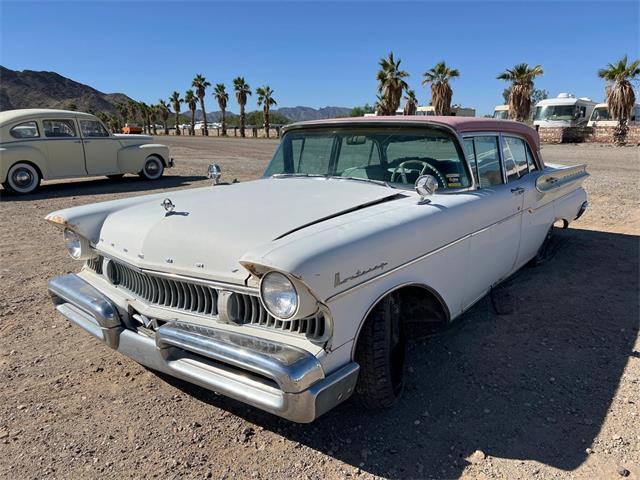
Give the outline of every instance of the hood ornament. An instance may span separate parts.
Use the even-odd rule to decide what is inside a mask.
[[[163,206],[166,212],[170,213],[174,211],[175,207],[175,206],[169,198],[165,198],[161,204],[161,206]]]

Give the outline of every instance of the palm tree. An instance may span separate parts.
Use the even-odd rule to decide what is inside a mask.
[[[395,61],[393,52],[390,52],[387,58],[381,58],[379,62],[380,69],[377,74],[378,86],[378,90],[382,95],[384,99],[383,110],[383,114],[391,115],[395,115],[396,110],[399,108],[403,91],[409,88],[404,78],[409,77],[409,73],[400,69],[401,59]]]
[[[451,108],[452,90],[449,84],[450,80],[460,76],[459,70],[448,67],[444,61],[441,61],[428,71],[423,74],[424,78],[421,85],[431,84],[431,100],[436,115],[450,115]]]
[[[195,135],[195,115],[197,107],[197,103],[198,99],[196,95],[194,94],[193,90],[187,90],[184,100],[185,103],[188,107],[191,112],[191,128],[189,134],[191,135]],[[206,119],[205,124],[206,126]]]
[[[129,100],[127,104],[130,118],[132,123],[136,121],[137,116],[138,112],[138,104],[137,102],[133,100]]]
[[[157,126],[156,128],[157,117],[160,112],[159,111],[159,106],[157,105],[151,105],[150,108],[150,114],[149,112],[151,122],[152,122],[153,135],[157,135]]]
[[[165,135],[169,134],[168,124],[168,120],[170,112],[170,107],[168,103],[164,100],[160,98],[158,105],[159,112],[163,122]]]
[[[237,77],[233,80],[236,99],[240,108],[240,131],[241,137],[245,137],[245,121],[246,123],[245,107],[247,100],[247,96],[252,94],[250,87],[245,81],[244,77]]]
[[[379,93],[376,97],[376,101],[373,108],[376,116],[387,115],[388,109],[388,107],[386,103],[386,99],[380,94]]]
[[[626,55],[615,64],[608,64],[606,68],[598,70],[598,76],[606,81],[605,93],[607,98],[608,110],[611,116],[614,120],[618,120],[618,124],[614,133],[617,143],[624,144],[628,130],[627,123],[632,114],[632,111],[635,104],[635,94],[633,88],[632,83],[640,74],[640,60],[636,60],[628,64]]]
[[[197,74],[193,80],[192,85],[196,90],[196,94],[199,99],[204,121],[204,126],[203,135],[208,136],[207,118],[205,109],[204,100],[206,92],[206,88],[211,85],[202,74]]]
[[[118,113],[122,119],[123,124],[127,122],[128,114],[129,114],[128,105],[125,103],[118,103],[116,106]]]
[[[143,121],[144,130],[147,134],[151,134],[151,128],[150,115],[151,107],[144,102],[138,102],[138,108],[141,114]]]
[[[543,70],[540,64],[532,67],[525,63],[514,65],[513,69],[508,69],[497,76],[497,79],[511,82],[511,90],[509,96],[509,117],[522,122],[528,120],[531,109],[531,92],[533,88],[534,78],[543,74]]]
[[[179,124],[180,104],[185,101],[181,98],[180,99],[180,94],[175,90],[170,97],[170,103],[172,104],[175,114],[176,135],[181,135]]]
[[[269,119],[270,107],[277,104],[276,100],[272,96],[274,92],[269,86],[264,86],[256,89],[256,93],[258,96],[257,101],[257,105],[263,107],[263,111],[265,134],[268,139],[270,137],[269,133],[270,123]]]
[[[228,93],[226,92],[226,88],[223,83],[219,83],[215,85],[214,92],[214,96],[218,103],[221,113],[222,132],[222,136],[226,136],[226,109],[229,97]]]
[[[404,98],[406,102],[403,112],[404,115],[415,115],[417,111],[418,104],[418,100],[414,90],[408,89]]]

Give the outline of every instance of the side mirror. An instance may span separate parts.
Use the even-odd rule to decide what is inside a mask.
[[[422,201],[424,201],[426,196],[433,195],[436,191],[438,187],[438,183],[435,177],[431,175],[422,175],[417,178],[415,185],[415,190],[420,196]]]
[[[218,185],[220,182],[220,178],[222,174],[222,171],[220,167],[216,164],[209,164],[207,171],[207,176],[208,178],[213,180],[213,185]]]

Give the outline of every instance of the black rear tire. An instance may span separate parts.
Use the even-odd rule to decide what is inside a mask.
[[[381,301],[373,309],[362,328],[356,349],[355,360],[360,366],[359,376],[353,398],[362,405],[368,408],[385,408],[393,405],[401,395],[404,388],[404,375],[406,348],[405,326],[400,314],[400,305],[396,295],[392,294]]]
[[[549,229],[542,244],[539,249],[535,256],[528,262],[528,266],[533,267],[539,266],[546,262],[549,257],[549,248],[553,235],[553,224]]]

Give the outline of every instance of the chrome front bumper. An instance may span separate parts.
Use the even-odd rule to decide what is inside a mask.
[[[225,395],[290,420],[305,423],[312,421],[349,397],[355,388],[359,367],[354,361],[327,376],[316,358],[310,353],[292,346],[247,335],[234,333],[178,321],[171,321],[161,326],[152,337],[126,328],[120,317],[127,312],[122,312],[105,296],[75,273],[53,278],[49,283],[49,291],[56,309],[65,317],[114,349],[143,365]]]

